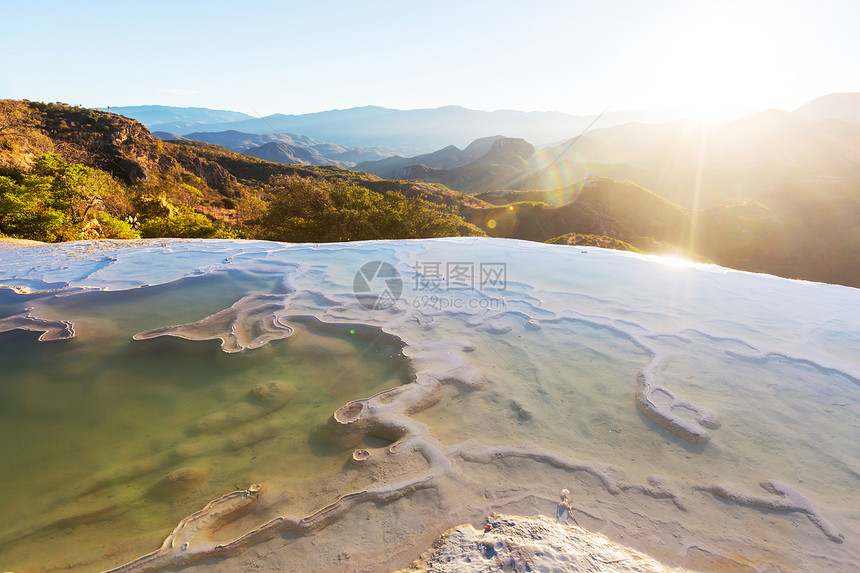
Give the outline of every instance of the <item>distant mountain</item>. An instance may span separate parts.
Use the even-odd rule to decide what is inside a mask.
[[[298,134],[319,141],[351,148],[371,149],[378,148],[384,153],[406,157],[428,154],[451,145],[459,148],[490,133],[502,133],[509,137],[524,139],[538,146],[567,141],[582,134],[587,127],[590,132],[618,126],[625,126],[623,138],[616,138],[611,145],[620,147],[622,152],[638,145],[647,144],[653,149],[655,142],[652,125],[664,125],[663,132],[689,129],[691,123],[674,116],[632,110],[608,112],[599,117],[592,115],[575,116],[557,112],[481,111],[454,106],[431,109],[401,110],[369,106],[297,115],[275,114],[258,119],[241,113],[200,108],[174,108],[166,106],[115,107],[112,111],[138,119],[154,131],[163,131],[185,136],[202,132],[234,131],[260,135],[277,133]],[[824,119],[860,123],[860,93],[829,94],[808,103],[794,112],[794,116],[807,121],[817,122]],[[356,163],[381,158],[337,157],[317,148],[324,156],[340,161]],[[289,145],[308,147],[306,143],[295,140],[283,141]],[[666,133],[668,143],[676,140],[674,133]],[[600,147],[608,148],[605,140]],[[260,141],[257,146],[271,141]]]
[[[473,160],[477,159],[489,152],[494,143],[498,140],[505,137],[497,134],[496,136],[491,136],[479,138],[470,143],[463,151],[464,151],[465,156]]]
[[[531,144],[520,138],[499,138],[493,142],[488,152],[476,160],[476,162],[485,165],[507,165],[517,167],[524,167],[528,159],[535,153],[535,149]]]
[[[110,112],[134,119],[148,127],[158,124],[175,123],[184,127],[172,131],[181,132],[189,126],[238,121],[252,119],[250,115],[238,112],[195,107],[186,108],[156,105],[146,105],[142,106],[129,106],[111,107]]]
[[[338,161],[347,166],[353,166],[359,162],[375,160],[384,157],[391,152],[383,148],[360,148],[348,147],[330,143],[321,143],[311,146],[316,150],[326,157]]]
[[[833,121],[808,122],[792,114],[771,110],[751,115],[726,124],[682,132],[675,140],[649,152],[643,147],[637,157],[619,158],[615,163],[628,162],[647,168],[652,176],[642,184],[672,199],[692,207],[693,196],[689,191],[699,186],[699,206],[704,207],[730,199],[742,199],[792,186],[812,178],[856,179],[860,172],[860,125]]]
[[[240,152],[274,142],[281,142],[293,146],[310,148],[321,143],[314,139],[303,135],[287,133],[261,134],[253,134],[232,130],[221,132],[213,132],[205,131],[186,134],[182,138],[220,145],[229,149]]]
[[[730,200],[744,200],[798,185],[815,184],[818,188],[849,189],[860,182],[860,124],[834,120],[808,121],[789,112],[767,110],[723,124],[707,126],[687,121],[653,125],[632,124],[596,130],[557,146],[539,150],[530,162],[531,171],[523,176],[513,188],[523,190],[556,188],[570,183],[569,177],[601,176],[632,181],[688,208],[705,208]]]
[[[286,133],[252,134],[231,130],[220,132],[195,132],[182,136],[172,133],[160,131],[153,132],[153,136],[168,140],[177,139],[200,141],[222,146],[241,153],[275,162],[314,165],[335,165],[345,167],[353,167],[357,161],[375,160],[385,156],[383,151],[354,148],[328,143],[324,143],[304,135]],[[268,145],[278,142],[282,147]]]
[[[707,208],[729,200],[745,200],[800,184],[827,188],[829,193],[845,192],[860,183],[860,124],[833,119],[809,121],[795,113],[774,110],[766,110],[722,124],[712,125],[686,120],[657,124],[631,123],[593,130],[557,144],[538,149],[526,163],[492,159],[482,160],[487,166],[453,146],[413,157],[394,157],[375,162],[361,163],[355,168],[382,176],[441,183],[453,189],[469,193],[502,190],[534,191],[558,188],[594,176],[630,181],[647,188],[687,208]],[[821,101],[845,102],[853,99],[840,97],[825,98]],[[847,118],[851,108],[845,105],[840,113]],[[481,140],[484,144],[496,141],[498,137]]]
[[[851,122],[860,123],[860,93],[854,92],[825,95],[812,101],[797,109],[794,114],[806,120],[817,121],[832,119]]]
[[[402,170],[407,167],[422,165],[434,169],[451,169],[463,166],[476,160],[488,152],[495,141],[504,137],[502,136],[492,136],[478,139],[474,141],[461,151],[457,146],[451,145],[437,151],[412,157],[406,157],[394,156],[376,161],[363,162],[356,165],[355,169],[377,175],[384,178],[395,178],[403,176]]]
[[[278,163],[314,165],[327,165],[332,164],[332,161],[327,159],[315,150],[303,147],[295,147],[280,141],[273,141],[260,146],[244,150],[244,154],[261,159]]]
[[[182,136],[177,134],[163,131],[156,131],[151,133],[152,137],[163,140],[182,140],[187,139]]]
[[[275,114],[265,117],[208,125],[206,131],[236,130],[248,133],[301,133],[317,139],[355,147],[377,147],[400,148],[406,154],[423,153],[451,145],[459,146],[492,133],[503,133],[541,144],[562,140],[580,132],[593,122],[596,116],[574,116],[558,112],[478,111],[456,106],[450,106],[433,109],[400,110],[371,106],[298,115]],[[665,116],[639,112],[624,111],[607,113],[600,118],[598,125],[605,126],[636,120],[645,122],[666,120]],[[176,123],[165,123],[150,128],[186,135],[192,131]]]
[[[354,168],[386,178],[414,180],[441,184],[468,193],[476,193],[489,189],[508,188],[512,182],[520,178],[528,172],[527,161],[535,152],[534,146],[522,139],[495,136],[477,139],[463,151],[452,145],[432,153],[408,158],[400,157],[393,157],[373,162],[360,163]]]

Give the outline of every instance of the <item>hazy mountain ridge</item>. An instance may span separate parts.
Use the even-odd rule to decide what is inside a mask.
[[[400,148],[406,153],[421,154],[452,145],[463,146],[490,133],[504,133],[510,137],[517,137],[542,144],[562,140],[582,131],[596,119],[595,115],[575,116],[558,112],[482,111],[453,106],[431,109],[401,110],[370,106],[340,110],[335,110],[299,115],[274,114],[269,116],[207,125],[205,131],[219,131],[234,130],[249,133],[301,133],[317,139],[355,147],[373,147]],[[597,123],[604,126],[633,121],[666,121],[666,114],[654,114],[642,111],[620,111],[603,114]],[[179,121],[148,125],[154,131],[165,131],[184,135],[201,129],[191,129]]]
[[[521,138],[501,138],[494,140],[488,152],[475,161],[487,165],[500,165],[525,166],[527,161],[534,153],[536,148]]]
[[[794,111],[795,115],[811,121],[817,121],[831,119],[856,123],[860,123],[860,93],[844,93],[828,94],[811,101]]]
[[[244,154],[261,159],[281,163],[318,165],[337,164],[327,159],[315,150],[302,147],[295,147],[283,142],[277,141],[273,141],[260,146],[245,150]]]
[[[850,187],[860,181],[860,124],[832,120],[811,122],[790,113],[771,110],[751,115],[725,124],[705,126],[682,122],[660,125],[631,125],[595,130],[573,142],[560,146],[539,151],[529,164],[534,170],[518,183],[518,189],[549,188],[563,184],[557,174],[586,172],[603,176],[631,180],[687,207],[709,207],[727,200],[750,199],[762,194],[776,192],[782,187],[824,176],[832,179],[831,183]]]
[[[134,119],[148,127],[152,125],[172,122],[188,126],[195,125],[207,125],[212,123],[238,121],[252,118],[252,116],[240,112],[225,110],[219,110],[197,107],[179,107],[156,105],[143,105],[141,106],[117,106],[109,108],[101,108],[101,111],[108,111]]]
[[[257,118],[238,113],[200,108],[174,108],[167,106],[135,106],[117,108],[113,110],[139,120],[153,131],[164,131],[184,136],[194,133],[207,132],[237,131],[259,135],[276,133],[299,134],[319,141],[359,148],[389,148],[404,157],[430,153],[451,145],[461,147],[490,133],[503,133],[509,137],[519,137],[539,146],[568,141],[582,132],[597,118],[589,133],[617,126],[639,125],[643,127],[652,146],[654,134],[646,127],[658,124],[692,125],[676,114],[657,114],[633,110],[607,112],[599,117],[595,115],[575,116],[556,112],[482,111],[453,106],[430,109],[401,110],[369,106],[296,115],[278,114]],[[797,117],[811,121],[831,119],[860,123],[860,93],[828,94],[807,104],[792,113]],[[635,136],[632,127],[626,127],[625,137]],[[225,120],[218,120],[225,114],[234,114]]]
[[[444,184],[454,189],[469,193],[506,189],[526,191],[559,188],[579,180],[596,176],[633,181],[689,208],[711,207],[728,200],[752,199],[796,184],[825,186],[846,193],[860,182],[860,124],[835,119],[808,121],[792,113],[768,110],[722,124],[706,125],[686,120],[661,124],[633,123],[594,130],[556,145],[537,149],[524,166],[486,167],[477,162],[446,169],[429,161],[435,154],[406,158],[390,158],[380,162],[359,164],[356,168],[401,177],[406,175]],[[432,169],[419,169],[412,165],[425,165]]]
[[[193,140],[216,144],[241,153],[275,162],[316,165],[335,165],[343,167],[353,167],[357,161],[375,160],[385,156],[382,151],[348,147],[330,143],[321,142],[305,135],[288,133],[253,134],[231,130],[221,132],[194,132],[183,136],[173,133],[158,131],[153,132],[153,136],[164,140],[178,139]],[[282,145],[270,145],[277,143]]]
[[[476,140],[461,151],[453,145],[433,153],[410,158],[393,157],[379,161],[358,164],[355,168],[389,178],[412,179],[442,184],[450,188],[469,193],[473,193],[489,189],[508,188],[515,181],[522,177],[523,171],[527,169],[527,161],[535,152],[534,146],[522,139],[496,136]]]
[[[475,140],[462,150],[452,144],[435,152],[412,157],[406,157],[394,156],[375,161],[361,162],[355,166],[356,170],[368,172],[385,178],[398,176],[405,167],[421,165],[434,169],[451,169],[466,165],[478,159],[489,151],[494,142],[504,136],[490,136]]]

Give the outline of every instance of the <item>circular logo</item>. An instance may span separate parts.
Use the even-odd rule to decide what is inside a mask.
[[[356,272],[353,284],[354,295],[359,303],[364,307],[371,310],[382,310],[392,307],[402,294],[403,284],[400,274],[394,266],[384,261],[373,261],[365,264]]]

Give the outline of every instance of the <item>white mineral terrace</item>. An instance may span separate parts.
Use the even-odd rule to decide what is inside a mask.
[[[454,562],[472,550],[490,570],[546,537],[555,540],[533,566],[564,567],[578,559],[598,570],[659,571],[663,566],[706,571],[855,571],[860,549],[860,291],[606,250],[491,239],[460,238],[316,245],[204,240],[107,241],[28,246],[0,244],[0,460],[0,570],[155,571],[202,567],[207,571],[389,571],[409,567],[445,530],[463,523],[421,559],[413,570]],[[544,517],[518,520],[493,513]]]

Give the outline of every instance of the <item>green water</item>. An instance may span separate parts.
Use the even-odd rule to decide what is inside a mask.
[[[466,435],[486,444],[507,445],[529,441],[566,455],[600,462],[619,461],[619,443],[634,435],[649,435],[636,415],[632,399],[637,371],[648,363],[649,356],[626,339],[607,329],[572,321],[546,324],[536,331],[516,327],[510,334],[480,334],[481,344],[468,357],[493,384],[484,392],[462,393],[415,417],[432,425],[432,433],[445,444],[456,444]],[[478,411],[492,412],[493,424],[486,424],[486,418],[468,414]]]
[[[374,330],[325,325],[312,321],[294,323],[295,335],[252,352],[225,354],[217,341],[192,342],[171,338],[134,342],[131,335],[146,329],[194,321],[231,305],[254,285],[224,276],[183,283],[182,289],[167,286],[122,293],[97,293],[55,300],[37,306],[38,315],[74,321],[79,336],[71,342],[37,343],[37,334],[17,331],[0,335],[0,362],[3,366],[0,405],[0,571],[97,570],[114,566],[157,548],[178,521],[220,495],[258,482],[300,480],[341,470],[344,454],[315,440],[316,430],[344,403],[405,382],[406,368],[395,340]],[[263,403],[248,395],[256,385],[273,383],[283,392],[275,402]]]
[[[518,329],[502,335],[479,334],[480,343],[468,358],[492,382],[484,392],[464,392],[449,386],[439,404],[413,417],[429,425],[434,436],[445,444],[457,444],[467,436],[485,444],[512,445],[528,442],[575,459],[616,465],[641,484],[652,473],[696,485],[719,483],[746,484],[771,477],[802,486],[804,493],[828,507],[839,507],[847,500],[857,500],[857,469],[860,465],[858,386],[840,374],[820,370],[804,362],[781,357],[753,361],[736,359],[725,352],[741,345],[715,341],[687,332],[684,338],[654,337],[646,339],[664,358],[655,375],[656,381],[695,405],[705,405],[722,419],[722,427],[710,431],[713,440],[704,446],[692,446],[671,436],[636,410],[634,398],[637,373],[650,362],[651,356],[612,330],[568,320],[545,324],[537,331]]]

